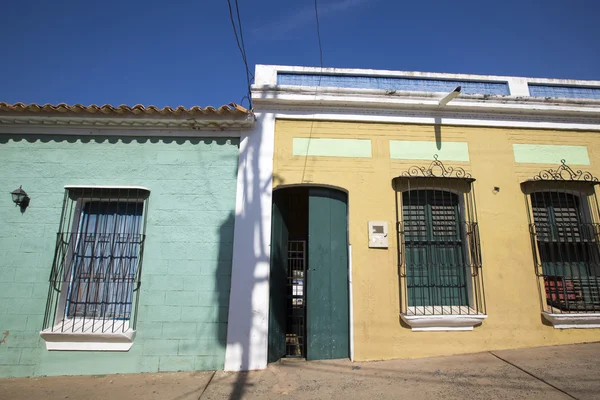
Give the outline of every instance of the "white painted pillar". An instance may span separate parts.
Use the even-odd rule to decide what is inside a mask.
[[[267,350],[269,306],[269,281],[273,162],[274,144],[274,114],[256,114],[257,122],[252,132],[242,135],[240,142],[236,200],[230,299],[227,334],[227,343],[224,369],[228,371],[263,369],[267,367]]]
[[[530,94],[527,79],[523,78],[511,77],[507,79],[510,93],[511,96],[530,96]]]

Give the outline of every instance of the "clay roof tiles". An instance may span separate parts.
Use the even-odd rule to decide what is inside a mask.
[[[42,114],[47,113],[73,113],[83,115],[91,115],[124,116],[130,115],[197,116],[203,115],[208,116],[247,116],[252,113],[245,108],[234,103],[230,103],[216,108],[211,106],[205,107],[194,106],[190,108],[180,106],[175,108],[169,107],[160,108],[153,106],[134,105],[133,107],[122,105],[116,107],[108,104],[100,106],[94,104],[86,106],[80,104],[70,105],[63,103],[54,105],[48,104],[31,104],[17,103],[11,104],[4,102],[0,102],[0,113],[38,113]]]

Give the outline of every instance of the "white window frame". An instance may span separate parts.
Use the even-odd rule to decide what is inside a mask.
[[[67,300],[73,280],[73,270],[65,270],[61,287],[65,289],[60,292],[52,326],[40,331],[40,335],[45,341],[47,350],[92,351],[127,351],[132,348],[137,331],[130,326],[130,320],[123,320],[92,318],[87,318],[84,325],[82,317],[67,317]],[[142,218],[140,232],[144,231],[147,212],[147,200],[150,195],[150,189],[139,186],[95,186],[69,185],[64,187],[67,190],[79,189],[138,190],[148,192],[143,201]],[[109,196],[104,197],[94,197],[76,200],[75,213],[72,223],[72,230],[79,232],[81,228],[80,223],[82,210],[85,204],[90,201],[107,201],[115,200]],[[77,247],[77,243],[69,243],[67,254],[68,259],[74,256],[74,252]],[[139,202],[139,199],[117,199],[121,202]],[[105,321],[112,321],[107,325]]]

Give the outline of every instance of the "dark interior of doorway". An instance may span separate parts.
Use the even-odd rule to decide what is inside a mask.
[[[286,358],[306,358],[306,288],[308,265],[308,188],[300,187],[287,189],[288,210],[289,214],[287,220],[289,236],[288,247],[288,259],[286,318]]]

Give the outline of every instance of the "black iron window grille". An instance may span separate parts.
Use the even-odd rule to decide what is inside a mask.
[[[531,242],[541,308],[547,313],[575,313],[600,312],[600,211],[596,194],[596,187],[600,182],[592,174],[579,170],[573,171],[563,159],[561,165],[556,169],[543,170],[533,178],[522,183],[521,187],[525,195],[528,212]]]
[[[52,267],[43,329],[52,332],[72,332],[107,333],[134,330],[136,323],[145,232],[145,222],[149,191],[141,188],[68,187],[65,191],[63,206]]]
[[[307,251],[306,241],[302,240],[289,240],[288,245],[288,266],[287,289],[287,297],[286,301],[287,307],[286,336],[286,357],[304,357],[306,353],[305,351],[306,313],[305,302],[306,265]]]
[[[408,315],[482,314],[486,312],[479,237],[473,184],[475,180],[464,169],[447,167],[435,157],[429,168],[414,166],[394,180],[397,220],[398,260],[399,268],[401,313]]]

